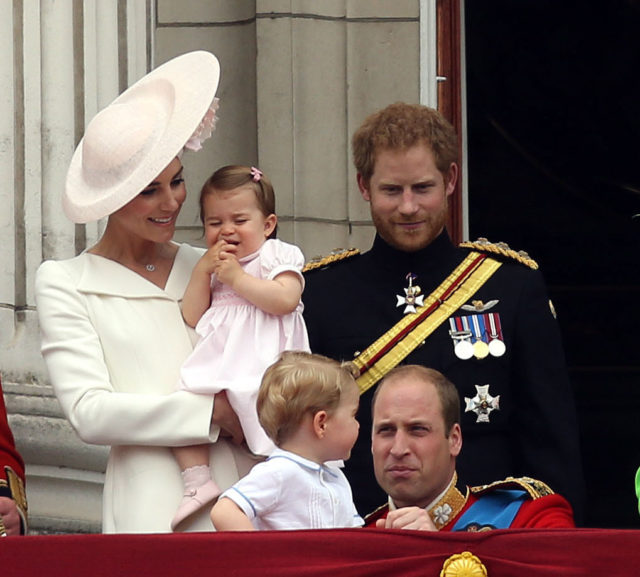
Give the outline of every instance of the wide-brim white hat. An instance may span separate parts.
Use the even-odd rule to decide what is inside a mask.
[[[64,212],[72,222],[83,223],[97,220],[113,213],[131,200],[153,181],[180,152],[201,125],[205,115],[213,123],[214,100],[219,81],[220,69],[217,58],[207,51],[194,51],[174,58],[150,72],[126,90],[92,119],[74,153],[68,170],[63,200]]]

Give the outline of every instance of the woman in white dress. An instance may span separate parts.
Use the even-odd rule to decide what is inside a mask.
[[[43,262],[36,276],[36,300],[42,335],[42,352],[54,390],[65,414],[80,437],[86,442],[111,446],[103,495],[103,532],[170,532],[170,522],[182,495],[181,473],[169,447],[207,443],[212,467],[221,486],[229,486],[248,471],[253,463],[246,452],[235,445],[243,440],[241,425],[224,392],[213,397],[175,390],[181,365],[190,353],[198,336],[182,319],[181,302],[192,271],[203,251],[173,242],[176,220],[186,196],[180,153],[186,147],[196,151],[214,128],[219,72],[218,60],[209,52],[197,51],[174,58],[139,80],[93,118],[75,152],[68,171],[63,200],[64,213],[76,224],[108,217],[105,232],[94,246],[70,260]],[[185,530],[212,530],[207,514],[191,518]]]

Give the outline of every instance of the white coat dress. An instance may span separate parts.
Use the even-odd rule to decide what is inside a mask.
[[[169,447],[173,446],[211,443],[211,467],[215,480],[223,490],[247,472],[255,462],[248,454],[224,439],[218,440],[219,427],[211,426],[213,397],[176,390],[181,364],[191,352],[197,336],[183,321],[180,304],[192,270],[203,252],[186,245],[180,245],[164,291],[117,262],[87,253],[65,261],[46,261],[39,267],[36,277],[36,303],[41,328],[42,352],[55,393],[70,424],[85,442],[111,446],[103,495],[103,532],[108,533],[169,532],[171,520],[182,497],[183,489],[179,468]],[[186,530],[214,530],[205,507]]]

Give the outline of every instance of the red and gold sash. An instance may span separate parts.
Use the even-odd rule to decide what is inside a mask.
[[[361,395],[374,385],[389,371],[403,360],[461,306],[470,299],[502,264],[482,253],[470,252],[461,264],[425,299],[424,304],[413,313],[407,315],[353,360],[361,373],[357,380]]]

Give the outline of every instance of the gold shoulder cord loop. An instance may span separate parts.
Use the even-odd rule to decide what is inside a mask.
[[[483,252],[487,252],[500,255],[517,261],[525,265],[534,270],[538,270],[539,266],[537,262],[529,257],[528,253],[524,251],[516,251],[510,248],[507,243],[502,242],[492,243],[482,236],[473,242],[468,241],[460,243],[459,246],[463,248],[469,248],[473,250],[477,250]]]
[[[336,262],[341,261],[361,253],[357,248],[343,249],[340,248],[333,251],[329,255],[322,257],[315,257],[305,264],[302,271],[304,273],[327,266]]]

